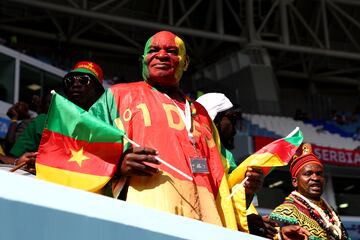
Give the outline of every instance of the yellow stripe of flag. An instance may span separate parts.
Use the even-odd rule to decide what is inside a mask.
[[[92,192],[97,192],[101,190],[106,184],[110,180],[110,176],[100,176],[75,172],[47,166],[42,164],[36,163],[36,171],[37,173],[36,178],[57,183],[60,184],[70,186]]]

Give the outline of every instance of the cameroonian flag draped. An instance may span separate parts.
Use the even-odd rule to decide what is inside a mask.
[[[124,132],[92,116],[87,112],[61,96],[54,93],[49,110],[47,120],[40,144],[36,161],[36,177],[48,181],[93,192],[99,191],[111,178],[114,174],[123,149],[123,138]]]
[[[297,149],[303,141],[303,136],[301,131],[297,128],[286,137],[274,141],[265,146],[250,156],[245,160],[229,175],[228,182],[230,188],[232,188],[232,191],[237,191],[237,193],[232,196],[233,203],[237,213],[237,220],[240,224],[240,230],[244,231],[248,231],[248,228],[246,216],[248,212],[245,205],[246,201],[245,190],[243,186],[236,185],[243,181],[247,168],[251,166],[254,167],[261,167],[265,175],[266,176],[274,167],[283,166],[287,165],[290,160],[295,153]],[[253,206],[250,207],[254,210]]]

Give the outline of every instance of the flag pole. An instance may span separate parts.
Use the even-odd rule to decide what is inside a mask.
[[[285,137],[286,138],[292,137],[299,129],[299,127],[296,127],[294,130]]]
[[[227,200],[230,200],[233,195],[240,190],[240,189],[248,179],[248,177],[245,177],[241,183],[235,185],[234,189],[231,194],[227,197]]]
[[[26,165],[27,163],[28,162],[23,162],[18,165],[9,170],[9,172],[14,172],[19,169]]]
[[[163,160],[160,157],[156,156],[155,157],[156,161],[157,160],[168,167],[175,171],[186,178],[191,181],[193,181],[193,178],[180,170]],[[130,139],[125,135],[124,134],[124,138],[129,142],[136,147],[140,147],[140,145],[134,141]]]

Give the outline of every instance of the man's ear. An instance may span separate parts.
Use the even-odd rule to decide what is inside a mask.
[[[292,184],[294,188],[297,188],[298,184],[297,178],[296,177],[292,177]]]
[[[190,62],[190,59],[188,55],[186,55],[184,63],[184,68],[183,68],[185,72],[187,70]]]

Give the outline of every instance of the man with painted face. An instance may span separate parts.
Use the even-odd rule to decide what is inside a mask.
[[[224,175],[224,170],[218,149],[214,141],[211,119],[206,111],[199,103],[190,101],[181,90],[179,85],[183,72],[187,70],[189,64],[189,60],[183,40],[171,32],[161,31],[152,36],[146,43],[142,63],[142,71],[143,81],[132,83],[114,85],[106,90],[105,94],[88,110],[100,119],[125,131],[129,138],[145,147],[125,147],[125,151],[122,155],[117,172],[110,186],[114,197],[119,197],[126,201],[218,225],[229,227],[237,230],[236,219],[234,225],[230,225],[225,219],[223,210],[218,203],[227,199],[219,199],[219,193],[220,183],[227,186],[227,182],[221,182]],[[192,181],[156,160],[155,155],[159,157],[181,171],[192,177]],[[235,220],[233,208],[231,215]],[[226,204],[232,204],[230,200]]]
[[[305,143],[300,146],[290,163],[290,170],[292,178],[292,184],[295,189],[285,200],[284,203],[279,206],[271,213],[270,218],[276,220],[280,225],[287,226],[282,228],[283,239],[306,239],[305,235],[310,235],[309,239],[338,240],[343,240],[350,239],[338,215],[334,210],[321,196],[323,192],[324,184],[324,168],[322,162],[312,153],[311,144]],[[304,229],[307,234],[303,234],[304,238],[289,238],[284,233],[283,229],[292,235],[291,231],[291,227],[297,227],[297,231],[301,231],[300,227]]]

